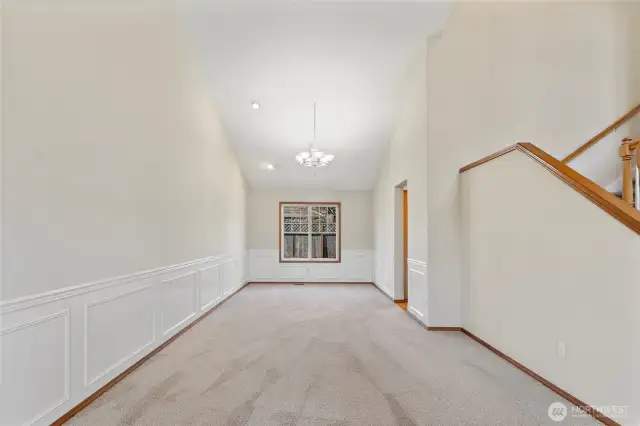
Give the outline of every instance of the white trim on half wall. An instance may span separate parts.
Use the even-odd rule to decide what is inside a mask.
[[[0,345],[4,346],[3,360],[3,374],[0,378],[0,425],[49,425],[157,348],[236,292],[246,282],[244,273],[246,253],[214,256],[156,269],[6,301],[0,304]],[[47,348],[45,354],[33,348]]]

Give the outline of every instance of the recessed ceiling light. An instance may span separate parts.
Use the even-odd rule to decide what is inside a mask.
[[[259,165],[260,169],[263,170],[269,170],[267,171],[275,170],[275,166],[273,164],[266,162],[261,162]]]
[[[253,109],[259,109],[260,107],[260,103],[257,101],[252,101],[251,104]]]

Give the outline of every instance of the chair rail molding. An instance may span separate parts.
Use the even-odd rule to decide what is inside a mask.
[[[58,300],[81,295],[85,293],[102,290],[111,287],[125,284],[164,274],[196,265],[209,263],[228,258],[231,256],[237,257],[237,254],[222,255],[207,257],[186,262],[139,272],[131,274],[81,284],[76,286],[72,286],[17,298],[4,301],[0,301],[0,314],[6,313],[56,301]]]
[[[246,252],[211,256],[181,263],[9,300],[0,303],[0,343],[3,349],[4,372],[0,389],[0,425],[49,425],[194,323],[232,295],[247,282],[244,268]],[[47,357],[33,350],[35,344],[47,348]],[[34,363],[40,364],[38,369],[33,368]]]

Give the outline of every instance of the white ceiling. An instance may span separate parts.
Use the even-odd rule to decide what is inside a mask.
[[[427,36],[443,27],[450,6],[448,2],[412,3],[373,3],[298,1],[263,1],[259,3],[203,0],[197,4],[191,3],[186,14],[201,72],[207,80],[209,93],[220,114],[247,182],[253,188],[313,188],[353,190],[372,188],[392,132],[402,78],[411,60],[423,46]],[[337,156],[328,168],[315,171],[298,166],[294,158],[297,153],[308,148],[313,136],[313,101],[317,102],[317,148]],[[270,162],[277,168],[271,172],[260,168],[260,163]],[[251,100],[260,100],[261,107],[258,111],[251,108]]]

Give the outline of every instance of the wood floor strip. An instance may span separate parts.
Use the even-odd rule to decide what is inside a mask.
[[[122,373],[110,381],[62,416],[51,424],[51,426],[61,426],[63,425],[115,385],[155,355],[174,341],[179,337],[205,318],[217,308],[233,297],[251,283],[245,283],[232,294],[220,303],[210,309],[203,315],[180,331],[127,369]]]

